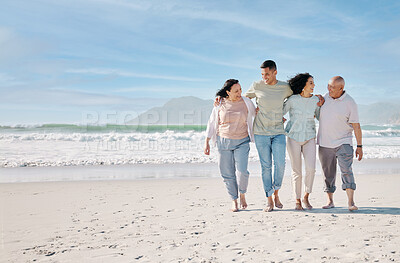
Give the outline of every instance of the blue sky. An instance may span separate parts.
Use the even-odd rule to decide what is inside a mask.
[[[176,1],[80,0],[34,1],[2,0],[0,12],[0,125],[24,123],[62,123],[81,122],[83,113],[96,112],[101,115],[125,112],[137,114],[154,106],[161,105],[171,98],[191,95],[210,100],[228,77],[239,79],[245,92],[252,82],[261,78],[259,66],[266,59],[276,60],[278,67],[278,79],[285,80],[299,72],[309,72],[315,77],[316,93],[325,93],[328,80],[335,75],[342,75],[346,81],[346,88],[359,104],[367,104],[379,101],[397,101],[400,97],[400,1]]]

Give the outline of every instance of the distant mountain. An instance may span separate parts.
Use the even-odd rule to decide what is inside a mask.
[[[213,106],[213,100],[204,100],[196,97],[190,96],[175,98],[170,100],[164,105],[161,107],[156,107],[149,110],[141,114],[135,119],[129,122],[128,124],[143,125],[206,125],[210,116]]]
[[[384,102],[381,102],[368,105],[358,105],[360,120],[361,124],[393,124],[400,125],[400,103]]]
[[[140,115],[135,119],[129,122],[128,124],[151,125],[206,125],[213,107],[213,100],[205,100],[192,96],[170,99],[166,104],[161,107],[156,107],[149,110]],[[369,124],[395,124],[400,125],[400,104],[389,102],[381,102],[368,105],[359,105],[360,122],[364,125]]]

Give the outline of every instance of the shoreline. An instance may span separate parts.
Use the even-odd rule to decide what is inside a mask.
[[[177,178],[181,179],[190,178],[220,178],[217,163],[177,163],[175,164],[135,164],[113,165],[64,166],[34,167],[14,167],[0,168],[0,184],[5,183],[39,182],[58,181],[87,181],[120,180],[133,180],[148,179],[152,180],[161,179],[170,179]],[[400,159],[365,159],[360,162],[354,158],[353,165],[353,170],[356,175],[373,174],[400,174]],[[261,170],[259,162],[249,162],[250,177],[261,177]],[[286,160],[285,176],[291,176],[291,170],[290,161]],[[317,159],[316,172],[316,177],[321,176],[322,172],[319,161]],[[338,167],[338,173],[340,172]]]

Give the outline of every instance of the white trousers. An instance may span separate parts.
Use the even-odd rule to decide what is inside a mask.
[[[307,193],[311,193],[313,185],[315,175],[316,159],[316,143],[315,138],[309,140],[304,142],[298,142],[288,137],[287,140],[287,150],[290,158],[292,169],[292,182],[295,196],[296,200],[301,198],[302,190],[302,154],[304,158],[305,168],[305,181],[304,179],[305,191]]]

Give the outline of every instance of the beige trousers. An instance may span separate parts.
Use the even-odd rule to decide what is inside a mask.
[[[313,185],[315,175],[316,159],[316,143],[315,138],[309,140],[304,142],[298,142],[288,137],[287,140],[287,150],[290,158],[292,169],[292,182],[295,196],[296,200],[301,198],[302,190],[302,154],[304,158],[305,168],[305,181],[304,179],[305,191],[307,193],[311,193]]]

